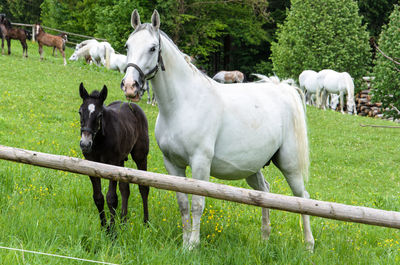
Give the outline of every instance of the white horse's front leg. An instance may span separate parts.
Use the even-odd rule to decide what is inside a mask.
[[[198,246],[200,242],[200,228],[201,222],[200,224],[201,217],[203,213],[205,204],[205,196],[192,195],[192,232],[189,243],[189,248],[190,250]],[[203,156],[197,156],[192,159],[191,163],[192,171],[192,178],[205,181],[208,181],[210,176],[211,159],[207,158]]]
[[[189,244],[191,236],[191,232],[190,211],[190,207],[188,197],[188,195],[184,193],[176,192],[177,200],[179,207],[181,215],[182,222],[183,238],[183,246],[188,248],[190,244]],[[185,169],[181,168],[178,167],[173,164],[164,156],[164,164],[169,174],[172,175],[186,177]]]

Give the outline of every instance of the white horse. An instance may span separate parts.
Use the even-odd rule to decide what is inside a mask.
[[[285,177],[295,196],[309,198],[303,179],[307,177],[309,164],[307,130],[303,103],[295,88],[287,84],[266,82],[235,84],[221,84],[204,75],[192,64],[186,60],[184,56],[168,36],[159,29],[160,19],[158,12],[154,11],[150,23],[141,24],[138,12],[134,9],[131,19],[132,26],[135,30],[126,41],[128,62],[126,73],[120,85],[128,100],[139,101],[139,93],[146,79],[151,79],[152,87],[158,103],[159,113],[156,123],[155,136],[163,155],[165,166],[169,174],[184,177],[187,166],[192,167],[192,178],[207,181],[211,175],[217,178],[229,180],[245,179],[253,189],[269,192],[269,186],[260,170],[272,161],[281,171]],[[191,249],[200,243],[200,221],[204,208],[205,201],[203,196],[193,195],[191,204],[192,222],[188,195],[176,192],[183,225],[183,246]],[[314,245],[314,240],[311,230],[309,216],[302,214],[306,246],[312,250]],[[262,237],[268,239],[270,232],[269,213],[268,209],[262,209]]]
[[[318,78],[317,80],[318,74],[318,73],[312,70],[304,70],[299,76],[299,81],[300,89],[301,89],[305,92],[306,96],[306,103],[310,105],[317,105],[318,107],[320,96],[319,87]]]
[[[74,52],[69,59],[69,60],[73,61],[77,61],[80,58],[84,58],[87,63],[92,62],[90,54],[90,49],[98,43],[95,39],[94,41],[96,42],[91,42],[84,44],[86,45],[77,46],[79,45],[78,43]]]
[[[110,55],[111,53],[115,53],[115,51],[108,42],[100,42],[94,45],[91,45],[89,52],[93,62],[98,66],[102,65],[108,68],[110,67]]]
[[[109,69],[120,71],[121,73],[125,73],[125,71],[127,63],[127,56],[122,54],[118,54],[114,52],[111,52],[109,56]]]
[[[99,42],[95,39],[91,39],[83,41],[82,42],[77,44],[75,47],[75,51],[76,51],[87,45],[99,44],[97,43]]]
[[[332,70],[326,69],[327,70],[323,77],[320,78],[321,86],[321,102],[326,104],[326,99],[329,93],[332,94],[338,94],[339,96],[340,108],[342,113],[344,113],[343,109],[344,103],[344,95],[347,95],[346,99],[347,113],[357,115],[356,107],[354,99],[354,84],[352,79],[350,75],[346,72],[340,73]],[[326,108],[326,105],[322,107]]]
[[[244,79],[244,74],[241,72],[236,70],[234,71],[221,71],[216,74],[213,78],[216,81],[222,83],[242,83]]]

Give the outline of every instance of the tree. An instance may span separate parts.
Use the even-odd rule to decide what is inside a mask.
[[[358,14],[358,7],[356,2],[347,0],[293,0],[287,17],[283,25],[278,25],[277,42],[272,43],[271,49],[272,53],[271,57],[273,64],[273,69],[278,76],[285,77],[292,77],[297,78],[302,71],[306,69],[312,69],[318,71],[324,69],[333,69],[340,72],[345,71],[349,73],[355,80],[356,85],[361,83],[361,77],[367,73],[371,59],[369,43],[369,36],[366,30],[366,25],[362,26],[361,18]]]
[[[381,53],[377,53],[376,64],[373,70],[373,76],[376,78],[373,82],[373,100],[376,102],[382,102],[382,109],[384,110],[384,114],[389,117],[399,118],[400,114],[395,110],[392,107],[400,108],[400,66],[388,59],[384,57]],[[379,48],[389,57],[390,57],[397,61],[400,61],[400,51],[398,47],[400,42],[400,7],[397,4],[389,18],[389,24],[383,27],[378,43]]]
[[[215,1],[193,0],[182,1],[170,0],[156,0],[152,1],[140,0],[124,0],[120,1],[114,0],[101,0],[96,8],[97,33],[108,39],[116,49],[121,51],[132,29],[130,25],[130,16],[133,9],[137,8],[143,21],[150,18],[154,8],[160,12],[162,28],[183,51],[197,59],[197,64],[208,70],[212,73],[224,67],[230,69],[251,69],[261,58],[254,56],[259,50],[263,50],[268,39],[266,32],[263,27],[267,21],[268,14],[266,9],[269,4],[264,0],[219,0]],[[245,48],[252,47],[252,49]]]
[[[35,23],[39,20],[40,16],[40,6],[43,1],[44,0],[0,0],[0,9],[1,13],[5,13],[7,17],[9,17],[12,21],[22,23]]]
[[[360,13],[363,17],[363,23],[367,24],[367,29],[371,36],[376,37],[380,35],[381,29],[383,25],[388,23],[389,17],[394,8],[394,4],[398,3],[398,0],[382,0],[378,1],[374,0],[358,0],[359,10],[360,8]]]

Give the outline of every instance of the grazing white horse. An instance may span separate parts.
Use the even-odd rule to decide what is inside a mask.
[[[300,89],[301,89],[305,92],[306,96],[306,103],[310,105],[314,105],[316,104],[318,106],[320,98],[320,93],[318,79],[318,73],[312,70],[304,70],[299,76],[299,81]],[[314,102],[314,96],[316,100]]]
[[[239,71],[219,71],[213,78],[214,80],[221,83],[242,83],[244,79],[244,74]]]
[[[139,93],[145,81],[151,79],[152,87],[158,104],[159,112],[156,123],[155,136],[163,155],[165,166],[169,174],[184,177],[187,166],[192,168],[192,178],[207,181],[211,175],[217,178],[229,180],[245,179],[253,189],[269,192],[269,186],[260,170],[272,161],[282,172],[295,196],[309,198],[304,185],[304,179],[308,174],[309,159],[306,120],[302,101],[295,88],[285,83],[261,82],[238,84],[220,84],[202,73],[192,64],[186,60],[184,55],[166,34],[160,30],[160,18],[158,12],[154,11],[150,23],[141,24],[138,12],[134,9],[131,19],[132,26],[135,30],[126,41],[128,62],[126,73],[120,85],[128,100],[139,101]],[[200,221],[204,208],[205,201],[203,196],[193,195],[191,208],[187,194],[176,192],[183,225],[183,246],[191,249],[200,243]],[[306,246],[312,250],[314,245],[314,239],[311,231],[309,215],[302,215]],[[268,239],[270,232],[269,213],[268,209],[262,208],[262,237]]]
[[[127,57],[126,55],[118,54],[114,52],[111,52],[109,56],[109,69],[120,71],[122,73],[124,73],[126,68],[127,62]]]
[[[356,107],[354,99],[354,84],[352,79],[350,75],[346,72],[340,73],[332,70],[326,69],[328,70],[325,75],[321,79],[321,91],[322,89],[321,98],[321,102],[325,105],[328,94],[338,94],[339,96],[340,108],[342,113],[344,113],[343,109],[344,103],[344,95],[347,95],[346,99],[347,113],[357,115]],[[326,104],[325,106],[322,107],[326,108]]]
[[[98,42],[96,40],[96,43],[92,42],[85,45],[79,46],[79,49],[78,46],[79,44],[77,45],[75,50],[74,52],[69,59],[69,60],[73,61],[77,61],[80,58],[84,58],[87,63],[92,62],[90,55],[90,50],[95,44],[96,46]]]
[[[102,65],[108,68],[110,67],[110,55],[111,53],[115,53],[115,51],[108,42],[99,42],[98,44],[92,45],[89,51],[90,57],[91,55],[92,60],[97,66],[101,66]]]

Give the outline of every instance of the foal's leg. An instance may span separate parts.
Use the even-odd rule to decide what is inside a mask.
[[[27,46],[26,41],[22,40],[20,40],[20,42],[22,46],[23,52],[22,56],[24,57],[28,57],[27,52]]]
[[[181,214],[183,234],[183,244],[184,248],[189,246],[189,242],[191,235],[190,209],[189,201],[188,199],[188,195],[184,193],[176,192],[177,199]],[[169,174],[177,176],[186,177],[185,168],[180,168],[174,165],[164,156],[164,164]]]
[[[147,223],[149,219],[148,206],[148,200],[149,190],[149,186],[139,185],[139,191],[141,195],[143,206],[143,210],[144,214],[143,215],[143,219],[144,223]],[[136,158],[132,153],[132,157],[133,157],[138,169],[140,170],[147,171],[147,156],[144,158],[140,158],[142,159]]]
[[[9,56],[11,53],[11,38],[7,38],[8,53]]]
[[[107,202],[108,207],[110,211],[110,223],[108,229],[109,232],[114,226],[115,218],[115,211],[118,206],[118,201],[117,192],[116,194],[117,181],[114,181],[110,180],[109,184],[109,188],[106,196]]]
[[[101,179],[96,177],[90,177],[91,183],[92,181],[93,193],[93,197],[95,204],[97,207],[99,213],[101,224],[104,227],[106,224],[106,219],[104,211],[104,197],[101,190]]]
[[[246,180],[250,187],[251,187],[256,190],[267,192],[269,192],[269,185],[267,181],[265,179],[260,170],[256,174],[249,176]],[[269,216],[269,209],[267,208],[262,208],[262,229],[261,227],[262,233],[262,238],[266,240],[268,239],[271,231]]]
[[[58,48],[58,49],[62,55],[64,63],[65,66],[67,63],[65,58],[65,54],[62,48]]]
[[[5,36],[4,38],[4,34],[3,32],[2,41],[1,47],[2,49],[2,55],[4,55],[4,42]]]
[[[130,194],[130,188],[129,183],[123,182],[119,182],[119,189],[121,193],[121,218],[122,222],[126,223],[126,218],[128,206],[128,201]]]
[[[41,43],[39,43],[39,48],[40,60],[43,60],[42,51],[43,53],[43,48]]]

